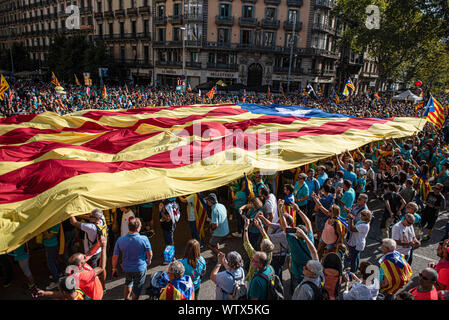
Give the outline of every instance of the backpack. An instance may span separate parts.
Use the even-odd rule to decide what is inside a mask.
[[[223,293],[226,295],[228,300],[247,300],[247,297],[248,291],[246,286],[245,283],[243,274],[238,280],[231,272],[227,271],[226,272],[233,278],[234,284],[232,292],[233,293],[229,293],[225,292],[222,288]]]
[[[260,276],[261,277],[267,281],[267,296],[266,300],[284,300],[284,289],[281,281],[278,275],[275,274],[273,269],[269,266],[271,271],[269,276],[260,272],[258,272],[256,276]]]
[[[306,281],[301,285],[307,284],[313,290],[314,294],[314,299],[312,300],[329,300],[329,295],[327,291],[324,287],[324,286],[319,287],[314,283],[310,281]]]
[[[102,225],[97,223],[94,224],[96,228],[97,234],[99,237],[103,236],[107,238],[108,236],[108,228],[106,224],[106,222],[104,218],[101,219],[103,223]],[[87,239],[91,246],[95,245],[98,240],[97,241],[97,237],[92,243],[87,235]]]

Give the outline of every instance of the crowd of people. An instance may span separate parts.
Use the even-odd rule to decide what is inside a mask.
[[[418,285],[410,290],[403,289],[412,279],[413,251],[431,239],[436,222],[446,208],[446,200],[449,193],[449,154],[447,137],[428,124],[423,131],[413,137],[377,142],[302,167],[265,176],[256,171],[251,177],[244,177],[214,191],[104,211],[97,209],[84,216],[73,217],[49,229],[36,239],[44,248],[51,281],[44,290],[37,287],[29,265],[30,253],[25,243],[15,250],[12,256],[22,270],[34,298],[49,297],[68,300],[103,299],[107,274],[106,267],[109,260],[112,270],[110,276],[117,277],[121,271],[125,278],[124,299],[138,299],[147,286],[147,269],[152,264],[153,254],[151,242],[155,234],[153,212],[158,212],[165,247],[164,258],[168,265],[166,270],[151,279],[151,287],[156,289],[156,298],[162,300],[197,300],[208,264],[214,263],[209,279],[216,285],[216,300],[278,300],[290,298],[294,300],[432,300],[447,299],[449,288],[449,223],[436,251],[439,262],[430,264],[419,273]],[[106,109],[171,105],[188,105],[202,102],[202,97],[192,93],[184,95],[158,90],[135,88],[108,88],[108,98],[101,97],[100,90],[88,97],[82,88],[68,87],[64,102],[67,110],[61,109],[49,87],[29,87],[24,84],[17,87],[11,102],[2,105],[2,115],[23,114],[50,111],[62,113],[92,108]],[[321,107],[325,112],[344,113],[356,116],[416,116],[417,112],[412,104],[380,102],[375,106],[365,97],[360,97],[340,106],[326,100],[305,102],[307,106]],[[373,227],[374,214],[368,203],[380,203],[383,207],[378,240],[383,257],[374,262],[365,254],[368,234]],[[182,213],[187,215],[192,239],[186,243],[183,258],[179,260],[169,253],[174,244],[176,226]],[[246,96],[246,102],[262,104],[298,104],[298,97]],[[201,200],[208,214],[205,233],[198,229],[198,217],[194,204],[196,200]],[[8,287],[12,279],[11,257],[0,254],[1,269],[5,273],[4,287]],[[222,245],[230,236],[241,240],[241,250],[222,252]],[[242,96],[217,96],[209,103],[240,102]],[[208,248],[215,257],[207,261],[201,253]],[[62,248],[59,238],[62,231],[66,239]],[[447,96],[439,96],[439,102],[447,104]],[[179,203],[185,203],[186,214]],[[283,278],[288,269],[289,279]],[[77,247],[78,239],[84,243]]]
[[[90,87],[70,85],[63,85],[63,93],[56,93],[54,85],[48,82],[39,82],[24,80],[19,80],[11,84],[11,91],[7,92],[8,97],[0,107],[0,116],[9,116],[17,114],[33,114],[51,111],[60,114],[65,114],[88,109],[97,109],[104,110],[124,108],[138,108],[154,106],[175,106],[179,105],[235,103],[243,102],[268,105],[269,104],[302,105],[307,107],[320,108],[326,112],[344,114],[355,116],[384,118],[395,116],[418,116],[422,115],[422,109],[416,109],[411,102],[390,100],[391,96],[385,95],[376,100],[373,96],[374,92],[364,95],[350,96],[347,100],[342,96],[338,103],[332,98],[317,94],[317,99],[304,96],[304,92],[293,92],[289,94],[275,93],[271,94],[240,91],[234,94],[222,92],[214,95],[211,99],[206,95],[207,91],[192,92],[187,91],[184,95],[173,90],[153,88],[145,86],[118,86]],[[449,95],[441,95],[439,101],[445,105],[449,104]]]

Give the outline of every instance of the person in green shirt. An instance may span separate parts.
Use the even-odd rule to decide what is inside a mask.
[[[300,173],[302,174],[299,174],[298,180],[295,184],[294,189],[295,202],[298,206],[303,212],[306,210],[307,201],[309,197],[309,190],[308,186],[305,182],[306,178],[307,180],[307,175],[304,173]]]
[[[248,298],[251,300],[267,300],[268,285],[267,281],[258,274],[264,274],[269,277],[271,274],[275,275],[273,268],[269,265],[268,260],[267,254],[264,252],[255,252],[251,261],[251,265],[257,270],[257,272],[251,281],[249,287]]]
[[[272,259],[272,254],[274,246],[265,230],[262,226],[262,223],[259,217],[253,219],[253,223],[259,230],[262,235],[262,240],[260,244],[261,251],[267,254],[268,263],[270,264]],[[244,223],[244,233],[243,237],[244,243],[243,243],[246,253],[251,261],[256,251],[251,244],[249,240],[248,233],[248,229],[250,225],[250,220],[243,215]],[[246,278],[247,281],[251,281],[254,276],[256,269],[252,263],[250,266]]]

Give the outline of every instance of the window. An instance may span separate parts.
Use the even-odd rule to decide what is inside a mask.
[[[247,5],[243,5],[242,10],[242,17],[245,18],[253,18],[254,16],[254,7],[252,6]]]
[[[157,41],[165,41],[165,28],[158,28],[157,30],[157,34],[158,36]]]
[[[112,0],[108,0],[108,11],[112,11]]]
[[[167,60],[167,53],[163,51],[159,50],[158,53],[158,61],[162,62],[166,62]]]
[[[143,23],[143,31],[145,35],[147,35],[149,31],[149,22],[148,20],[144,20]]]
[[[173,16],[178,16],[182,14],[182,12],[181,3],[174,3],[173,8]]]
[[[229,58],[229,54],[227,53],[225,53],[217,52],[217,64],[228,64]]]
[[[294,22],[296,16],[296,20],[298,23],[299,19],[299,14],[298,10],[289,9],[288,12],[288,21],[292,23]]]
[[[133,60],[136,60],[137,58],[137,46],[132,46],[132,50]]]
[[[198,55],[199,57],[198,52],[190,52],[190,61],[193,62],[197,62],[199,61],[198,57]]]
[[[123,0],[119,0],[119,9],[123,9]]]
[[[186,27],[186,40],[200,41],[202,37],[202,25],[200,24],[187,24]]]
[[[186,0],[184,3],[184,14],[192,15],[193,16],[197,16],[202,14],[202,4],[201,0],[196,0],[198,1],[193,0],[188,2]]]
[[[219,10],[219,16],[222,17],[230,17],[231,15],[231,5],[226,3],[220,3]]]
[[[253,40],[254,34],[253,30],[241,30],[241,44],[253,44]]]
[[[149,46],[144,46],[144,61],[147,62],[149,61]]]
[[[157,7],[157,16],[160,17],[160,18],[165,16],[165,6],[163,5],[161,5]]]
[[[274,46],[275,37],[275,33],[273,32],[264,32],[263,41],[263,46],[266,47],[270,47]]]
[[[296,34],[292,34],[291,32],[285,34],[285,47],[291,47],[293,43],[294,47],[296,47],[297,41],[297,39]]]
[[[102,3],[103,2],[99,1],[97,3],[97,12],[102,12]]]
[[[120,57],[119,55],[120,60],[124,60],[125,58],[125,48],[126,47],[122,46],[120,48]]]
[[[136,34],[136,21],[132,21],[131,24],[131,30],[132,34]]]
[[[211,52],[210,52],[208,56],[208,62],[214,64],[215,62],[215,54]]]
[[[182,40],[181,29],[178,27],[173,27],[173,41],[180,41]]]
[[[103,35],[103,25],[102,24],[98,24],[98,32],[99,30],[98,34],[100,35]]]
[[[114,34],[114,32],[113,23],[109,23],[109,33],[110,35]]]
[[[120,34],[123,35],[124,33],[124,22],[120,22]]]
[[[220,43],[230,43],[230,31],[232,31],[228,28],[218,28],[218,37],[217,41]]]
[[[131,0],[131,8],[135,8],[136,6],[136,0]]]
[[[271,7],[267,7],[265,11],[265,19],[272,21],[276,20],[276,8]]]

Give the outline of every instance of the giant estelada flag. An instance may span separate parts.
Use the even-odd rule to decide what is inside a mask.
[[[421,130],[424,125],[419,118],[355,118],[344,115],[329,114],[322,111],[298,106],[239,104],[175,106],[119,110],[85,110],[62,116],[49,112],[36,115],[21,115],[0,119],[0,253],[13,250],[21,244],[69,217],[86,213],[95,208],[108,209],[205,191],[227,184],[257,169],[272,170],[286,170],[319,160],[347,150],[351,150],[376,140],[409,136]]]

